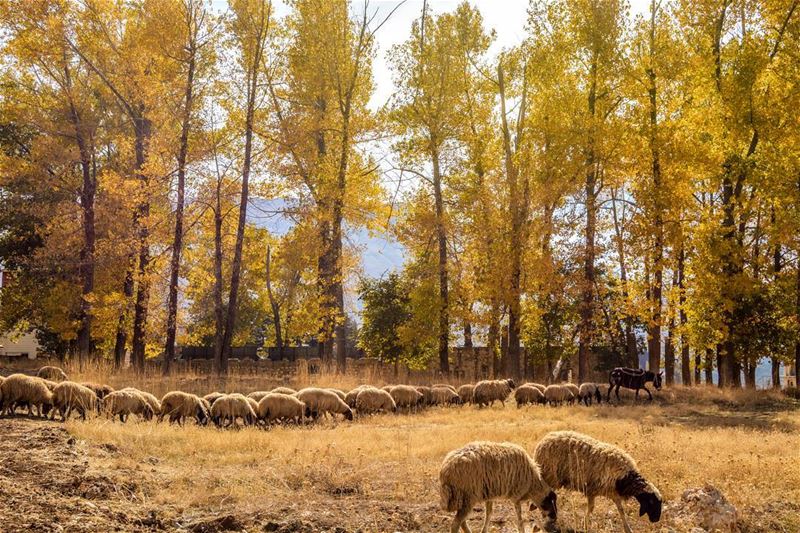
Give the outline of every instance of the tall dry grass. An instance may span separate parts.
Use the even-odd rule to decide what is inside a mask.
[[[662,391],[653,403],[550,408],[538,406],[523,408],[433,408],[420,414],[372,416],[352,423],[327,422],[311,427],[228,431],[190,426],[182,428],[154,423],[121,424],[99,419],[86,423],[70,421],[66,429],[84,441],[100,466],[143,481],[136,497],[160,507],[180,509],[182,513],[203,511],[253,513],[269,509],[291,509],[292,513],[315,512],[324,507],[344,524],[362,527],[366,531],[383,531],[386,523],[385,506],[388,501],[414,514],[419,531],[441,531],[450,517],[438,510],[437,471],[446,452],[473,440],[513,441],[531,450],[548,430],[574,429],[623,447],[635,457],[644,475],[659,487],[667,500],[677,499],[685,488],[714,484],[738,507],[746,531],[800,531],[797,503],[800,499],[800,414],[795,403],[773,393],[679,388]],[[576,495],[561,492],[559,506],[561,527],[580,528],[586,500]],[[597,501],[592,530],[603,532],[619,531],[619,522],[610,501]],[[628,512],[636,531],[658,531],[671,520],[667,512],[661,524],[652,525],[637,517],[635,504],[631,504]],[[333,381],[312,383],[349,388],[350,382],[327,378]],[[509,506],[499,505],[498,520],[511,519]],[[236,385],[250,385],[246,379]]]

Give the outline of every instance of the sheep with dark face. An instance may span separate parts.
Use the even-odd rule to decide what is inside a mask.
[[[343,401],[352,409],[356,409],[356,400],[359,393],[364,389],[373,387],[370,385],[363,384],[354,388],[347,392]]]
[[[421,405],[433,405],[432,391],[431,387],[425,386],[419,386],[415,389],[423,395],[423,399],[422,400]]]
[[[144,420],[151,420],[154,415],[154,411],[151,406],[142,394],[135,390],[130,389],[113,392],[106,396],[103,402],[104,409],[112,419],[117,415],[122,423],[126,422],[131,414],[135,414]]]
[[[447,405],[461,405],[461,399],[457,392],[451,387],[435,386],[431,388],[431,401],[432,405],[446,406]]]
[[[457,390],[459,396],[462,404],[469,404],[473,403],[474,394],[474,390],[475,386],[472,384],[465,384],[460,386]]]
[[[310,411],[303,402],[291,395],[276,393],[271,393],[259,401],[257,414],[259,418],[269,424],[276,421],[301,423],[305,417],[310,416]]]
[[[537,388],[526,384],[517,388],[514,393],[514,398],[518,408],[528,404],[545,404],[545,399],[544,394]]]
[[[380,412],[396,412],[397,408],[396,404],[390,393],[383,390],[372,387],[361,389],[356,399],[356,409],[359,415],[363,415],[372,414]]]
[[[555,489],[563,487],[580,492],[587,496],[588,504],[584,527],[588,530],[589,517],[593,509],[595,497],[602,496],[612,499],[618,510],[626,533],[633,533],[626,518],[622,502],[629,498],[636,498],[640,505],[639,516],[646,514],[651,522],[658,522],[661,516],[662,498],[658,490],[640,474],[633,458],[618,447],[602,442],[583,434],[569,431],[558,431],[547,434],[538,444],[534,453],[534,458],[541,468],[542,478]]]
[[[389,391],[398,408],[402,408],[415,409],[420,405],[424,398],[422,394],[413,387],[408,385],[396,385]]]
[[[579,388],[578,401],[589,407],[595,400],[599,405],[602,400],[602,393],[597,383],[582,383]]]
[[[0,385],[0,411],[9,414],[15,414],[17,407],[28,407],[28,415],[32,415],[35,407],[38,416],[47,416],[53,404],[53,398],[51,390],[45,379],[19,374],[11,374]]]
[[[110,385],[91,383],[93,382],[83,382],[82,385],[94,391],[98,398],[102,400],[109,394],[115,390],[115,389],[109,386]]]
[[[137,392],[144,398],[151,407],[154,415],[160,412],[161,408],[160,401],[152,394],[148,392],[140,390],[136,388],[132,387],[127,387],[120,390],[127,390]]]
[[[211,419],[217,427],[230,426],[235,426],[237,419],[241,418],[245,426],[256,424],[257,416],[251,405],[252,400],[239,393],[235,393],[226,395],[215,400],[211,407]]]
[[[198,425],[206,425],[210,419],[210,409],[205,401],[196,395],[179,391],[173,391],[165,394],[160,401],[160,411],[158,414],[158,421],[161,422],[165,416],[169,416],[169,423],[177,422],[179,425],[183,425],[187,417],[195,419]]]
[[[329,413],[333,415],[338,414],[342,414],[348,420],[353,420],[353,413],[351,408],[334,393],[324,389],[316,388],[304,388],[296,393],[295,397],[304,403],[309,410],[312,418],[316,419],[321,415]]]
[[[461,529],[466,533],[470,531],[466,521],[476,503],[486,502],[486,512],[482,531],[487,533],[494,500],[510,499],[515,505],[518,533],[524,533],[521,503],[530,501],[533,507],[539,507],[547,521],[544,527],[549,528],[557,518],[556,496],[541,475],[539,467],[522,447],[511,443],[473,442],[448,454],[445,458],[439,473],[441,506],[447,512],[457,512],[449,532],[456,533]]]
[[[50,419],[54,417],[56,410],[60,414],[62,421],[66,421],[73,409],[80,414],[82,420],[86,420],[86,416],[87,412],[96,411],[99,404],[99,400],[95,392],[91,389],[80,384],[69,381],[62,381],[53,388],[53,414]]]
[[[552,385],[549,385],[545,390],[544,396],[547,403],[552,406],[558,405],[562,405],[565,403],[572,403],[575,397],[573,393],[569,388],[559,384]]]

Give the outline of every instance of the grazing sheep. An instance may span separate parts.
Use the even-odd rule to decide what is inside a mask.
[[[364,384],[356,387],[348,392],[343,400],[351,409],[355,408],[356,404],[356,400],[359,393],[363,389],[372,387],[373,386]]]
[[[96,410],[99,404],[97,394],[91,389],[80,384],[69,381],[62,381],[52,390],[53,398],[53,413],[50,419],[54,418],[55,412],[58,411],[63,423],[70,415],[74,408],[80,415],[82,420],[86,420],[86,415],[87,411]]]
[[[277,387],[271,390],[272,393],[286,394],[291,395],[296,393],[297,391],[294,389],[287,387],[286,387],[280,386],[282,387]]]
[[[359,414],[371,414],[379,412],[396,412],[397,408],[396,404],[389,392],[381,389],[373,388],[364,388],[359,393],[356,399],[356,409]]]
[[[456,391],[449,387],[442,387],[434,386],[431,390],[431,399],[432,405],[461,405],[461,399]]]
[[[54,388],[58,385],[59,382],[54,381],[42,378],[40,378],[44,383],[47,388],[52,392]]]
[[[334,393],[323,389],[311,387],[303,389],[297,392],[295,396],[301,401],[305,403],[310,412],[310,416],[315,419],[321,415],[327,413],[344,415],[347,420],[353,420],[353,414],[351,408]]]
[[[247,402],[249,403],[251,408],[252,408],[254,413],[257,413],[258,407],[258,401],[252,398],[246,397]]]
[[[572,391],[568,388],[561,385],[549,385],[545,390],[544,396],[547,403],[551,405],[562,405],[566,402],[572,402],[574,398]]]
[[[504,499],[511,500],[515,505],[518,533],[524,533],[521,503],[530,500],[534,506],[539,507],[547,521],[546,528],[554,524],[557,517],[556,495],[542,478],[539,467],[523,448],[513,443],[473,442],[461,448],[447,453],[439,473],[441,506],[447,512],[457,512],[449,532],[456,533],[461,529],[466,533],[471,532],[466,521],[475,504],[482,502],[487,502],[482,532],[487,532],[494,501]]]
[[[423,395],[422,405],[432,405],[433,398],[432,397],[432,391],[431,387],[423,386],[419,386],[415,389]]]
[[[503,380],[484,380],[479,382],[475,385],[473,402],[480,407],[486,405],[491,406],[494,402],[499,400],[503,404],[516,386],[513,380],[509,379]]]
[[[394,387],[395,386],[390,384],[382,387],[380,389],[390,393],[391,391]]]
[[[441,384],[435,384],[430,388],[447,388],[457,393],[457,389],[452,385],[448,384],[443,384],[439,383]]]
[[[473,403],[474,393],[474,384],[465,384],[460,386],[457,390],[459,396],[462,404],[469,404]]]
[[[65,381],[68,379],[66,373],[61,369],[57,367],[51,366],[45,366],[40,368],[37,372],[37,377],[48,380],[58,382]]]
[[[549,485],[556,489],[563,487],[580,492],[587,496],[588,504],[584,526],[588,530],[588,522],[597,496],[603,496],[613,500],[618,510],[626,533],[632,533],[624,512],[622,501],[635,496],[640,505],[639,516],[647,514],[650,522],[658,522],[661,514],[662,498],[656,487],[642,477],[632,457],[618,447],[602,442],[580,433],[568,431],[558,431],[547,434],[537,445],[534,456],[541,469],[542,476]]]
[[[213,404],[217,399],[222,397],[226,395],[224,394],[226,393],[216,392],[217,391],[204,395],[203,398],[210,404],[208,405],[213,405]]]
[[[234,393],[220,397],[212,404],[211,411],[211,419],[217,427],[221,427],[227,422],[225,426],[236,425],[236,419],[241,418],[245,426],[255,424],[257,418],[256,414],[247,398],[243,395],[238,393]]]
[[[127,387],[120,390],[131,390],[140,393],[141,395],[147,402],[151,407],[154,414],[160,413],[161,409],[160,401],[152,394],[148,392],[140,390],[136,388],[132,387]]]
[[[410,409],[418,407],[423,400],[423,394],[418,391],[413,387],[408,385],[399,385],[392,387],[390,393],[398,408],[408,408]]]
[[[527,404],[541,404],[545,403],[545,395],[537,388],[530,385],[524,385],[519,387],[515,390],[514,397],[518,408]]]
[[[261,399],[258,405],[257,416],[268,424],[274,421],[292,421],[296,423],[302,422],[305,416],[310,416],[310,411],[302,401],[291,395],[276,393],[271,393]]]
[[[194,417],[198,425],[206,425],[210,418],[210,408],[205,400],[195,395],[179,391],[173,391],[165,394],[162,398],[160,404],[161,408],[158,414],[158,421],[161,422],[165,416],[169,415],[169,423],[177,422],[181,427],[187,417]]]
[[[337,395],[340,399],[344,401],[346,397],[346,394],[342,390],[334,388],[327,388],[325,389],[331,392],[332,392]]]
[[[52,393],[42,378],[29,376],[22,374],[11,374],[0,385],[0,397],[2,401],[0,411],[15,415],[16,407],[27,406],[29,415],[32,415],[35,407],[38,416],[46,416],[53,404],[53,398]]]
[[[602,400],[602,394],[597,384],[595,383],[582,383],[579,388],[578,401],[588,406],[592,404],[593,398],[599,405]]]
[[[562,386],[567,388],[568,389],[569,389],[573,396],[572,401],[568,402],[568,403],[572,404],[575,400],[579,399],[579,397],[580,391],[578,386],[573,383],[563,383]]]
[[[547,386],[542,384],[533,382],[528,382],[523,385],[534,387],[538,389],[539,389],[543,394]]]
[[[98,398],[102,400],[104,398],[116,389],[104,384],[99,384],[88,382],[83,382],[82,385],[94,391]]]
[[[247,397],[259,402],[262,398],[271,393],[271,391],[255,391],[248,394],[247,393]]]
[[[140,418],[148,421],[152,419],[155,413],[151,405],[141,393],[135,390],[130,389],[124,390],[115,391],[107,395],[103,402],[104,408],[110,417],[119,416],[121,422],[125,423],[131,414],[137,414]]]

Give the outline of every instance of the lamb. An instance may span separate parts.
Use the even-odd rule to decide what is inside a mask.
[[[135,390],[130,389],[124,390],[125,389],[109,393],[104,400],[104,408],[111,418],[115,416],[119,416],[121,422],[125,423],[131,414],[137,414],[140,418],[148,421],[152,419],[155,413],[151,405],[142,394]]]
[[[202,397],[211,405],[219,398],[225,396],[225,393],[217,392],[213,392],[206,395]]]
[[[57,367],[53,366],[42,366],[37,372],[37,377],[48,380],[58,382],[65,381],[68,379],[66,373],[61,369]]]
[[[294,389],[287,387],[278,387],[274,389],[270,392],[274,393],[285,394],[291,395],[296,393],[297,391]]]
[[[547,434],[537,445],[534,456],[541,469],[542,476],[547,483],[555,489],[563,487],[580,492],[587,496],[588,504],[584,526],[588,531],[588,522],[597,496],[603,496],[613,500],[618,510],[626,533],[632,533],[624,512],[622,501],[635,496],[640,505],[639,516],[647,514],[650,522],[658,522],[661,516],[662,498],[658,490],[640,474],[632,457],[618,447],[602,442],[583,434],[569,431],[558,431]]]
[[[160,401],[161,408],[158,414],[158,421],[161,422],[165,416],[169,415],[169,423],[177,422],[182,427],[187,417],[194,417],[198,425],[206,425],[210,418],[210,408],[204,400],[196,395],[179,391],[173,391],[165,394]]]
[[[371,387],[371,385],[360,385],[349,391],[345,396],[343,400],[351,409],[356,407],[356,400],[359,392],[365,388]]]
[[[482,532],[487,533],[494,500],[510,499],[515,505],[518,532],[524,533],[524,528],[521,505],[523,501],[531,501],[532,505],[540,508],[546,520],[545,528],[549,529],[555,522],[557,515],[556,495],[542,478],[539,467],[523,448],[513,443],[473,442],[461,448],[447,453],[439,473],[441,506],[446,511],[456,513],[449,533],[458,533],[459,529],[466,533],[471,532],[466,521],[475,504],[486,501],[486,510]]]
[[[518,408],[527,404],[541,404],[545,403],[545,396],[539,389],[531,385],[526,384],[517,388],[514,393],[514,397]]]
[[[484,380],[479,382],[475,385],[473,402],[480,407],[486,405],[491,406],[495,401],[499,400],[503,404],[516,386],[513,380],[509,379],[503,380]]]
[[[431,387],[423,386],[419,386],[415,389],[423,395],[422,405],[432,405],[433,398],[432,397],[432,391]]]
[[[109,385],[92,383],[90,382],[83,382],[82,385],[94,391],[98,398],[102,400],[104,398],[109,394],[115,390],[111,387]]]
[[[291,395],[276,393],[271,393],[261,399],[258,405],[257,416],[268,424],[274,421],[292,421],[298,423],[303,421],[304,416],[310,416],[310,411],[302,401]]]
[[[356,409],[359,414],[371,414],[379,412],[396,412],[397,408],[396,404],[390,393],[380,389],[372,387],[362,389],[358,394],[356,401]]]
[[[148,392],[143,391],[133,387],[127,387],[120,390],[130,390],[139,393],[147,402],[151,407],[154,414],[160,413],[161,409],[160,401],[152,394]]]
[[[30,416],[35,406],[38,416],[46,416],[53,404],[53,398],[52,393],[43,379],[22,374],[11,374],[0,385],[0,397],[2,401],[0,405],[0,412],[15,413],[17,407],[26,405]]]
[[[297,392],[295,396],[301,401],[305,403],[310,412],[311,417],[315,419],[320,415],[327,413],[344,415],[347,420],[353,420],[353,414],[351,408],[334,393],[323,389],[310,387],[303,389]]]
[[[248,394],[247,393],[247,397],[259,402],[262,398],[271,393],[271,391],[255,391]]]
[[[578,401],[583,403],[587,406],[591,405],[594,398],[599,405],[602,400],[602,394],[597,384],[595,383],[582,383],[579,388]]]
[[[434,386],[431,390],[431,403],[434,405],[460,405],[462,400],[454,389],[450,387],[442,387]]]
[[[551,405],[563,405],[564,402],[571,402],[574,398],[572,391],[561,385],[549,385],[545,390],[544,396],[547,403]]]
[[[399,385],[392,387],[390,393],[398,408],[415,408],[420,405],[423,399],[423,394],[418,391],[413,387],[408,385]]]
[[[254,424],[257,418],[256,414],[247,398],[243,395],[238,393],[234,393],[220,397],[212,404],[211,411],[211,419],[217,427],[222,427],[226,421],[228,426],[235,425],[238,418],[242,419],[245,426]]]
[[[80,415],[82,420],[86,420],[86,415],[87,411],[96,410],[99,404],[97,394],[91,389],[75,382],[67,381],[62,381],[52,390],[53,398],[53,412],[51,419],[55,416],[55,411],[58,411],[63,423],[70,415],[74,408]]]
[[[459,396],[462,404],[469,404],[473,403],[474,393],[474,384],[465,384],[460,386],[457,390]]]
[[[346,395],[342,390],[334,388],[328,388],[325,390],[327,390],[334,393],[335,394],[340,397],[340,399],[344,401],[346,397]]]

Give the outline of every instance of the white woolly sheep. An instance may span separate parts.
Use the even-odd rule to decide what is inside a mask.
[[[85,382],[80,384],[94,391],[97,397],[102,400],[106,396],[115,390],[115,389],[109,386],[110,385],[91,383],[93,382]]]
[[[533,382],[528,382],[523,385],[527,386],[531,386],[534,387],[538,389],[539,389],[543,394],[547,386],[542,384]]]
[[[465,384],[460,386],[457,390],[459,396],[462,404],[469,404],[473,403],[474,391],[474,384]]]
[[[389,384],[382,387],[380,389],[390,393],[392,389],[393,389],[395,385]]]
[[[254,391],[247,394],[247,397],[259,402],[262,398],[271,393],[271,391]]]
[[[33,409],[36,408],[38,416],[46,416],[52,406],[53,400],[52,393],[43,379],[22,374],[11,374],[0,385],[0,398],[3,402],[0,406],[0,412],[14,415],[17,407],[27,406],[29,415],[33,415]]]
[[[360,391],[356,399],[356,409],[359,414],[371,414],[379,412],[396,412],[397,408],[396,404],[389,392],[380,389],[374,388],[365,388]]]
[[[325,389],[331,392],[332,392],[338,396],[343,401],[344,401],[346,397],[346,393],[343,391],[339,389],[335,388],[327,388]]]
[[[569,389],[573,396],[572,401],[568,402],[569,404],[573,403],[577,400],[578,400],[580,392],[579,388],[576,384],[568,382],[566,383],[565,383],[560,384],[568,389]]]
[[[632,533],[624,512],[622,501],[635,496],[640,505],[639,516],[646,514],[651,522],[659,522],[663,500],[658,490],[640,474],[632,457],[618,447],[602,442],[583,434],[569,431],[558,431],[547,434],[538,444],[533,456],[540,466],[543,479],[555,489],[563,487],[580,492],[587,496],[588,503],[584,526],[588,530],[589,517],[593,509],[595,497],[602,496],[611,499],[615,504],[622,520],[625,532]]]
[[[208,405],[213,405],[213,404],[217,399],[222,397],[225,396],[225,393],[215,391],[204,396],[202,397],[210,404]]]
[[[74,408],[80,415],[81,419],[86,420],[86,412],[96,410],[99,404],[97,394],[91,389],[80,384],[69,381],[62,381],[52,390],[53,398],[53,413],[50,419],[54,418],[55,412],[58,411],[61,417],[62,421],[66,421]]]
[[[301,401],[305,403],[310,412],[311,417],[315,419],[321,415],[329,413],[333,415],[338,414],[344,415],[347,420],[353,420],[353,414],[351,408],[334,393],[323,389],[311,387],[303,389],[297,392],[295,396]]]
[[[277,387],[271,390],[272,393],[286,394],[291,395],[296,393],[297,391],[294,389],[287,387],[280,386],[282,387]]]
[[[425,386],[419,386],[415,389],[423,395],[422,405],[432,405],[432,391],[431,387]]]
[[[568,388],[557,384],[547,386],[544,394],[546,402],[551,405],[562,405],[566,402],[572,402],[574,398],[572,391]]]
[[[154,414],[160,413],[161,409],[160,401],[152,394],[148,392],[132,387],[127,387],[120,390],[129,390],[140,393],[141,395],[147,402],[151,407]]]
[[[214,401],[211,407],[211,419],[217,427],[236,425],[236,419],[241,418],[245,426],[255,424],[257,417],[248,398],[241,394],[237,393],[233,393],[221,397]]]
[[[578,401],[588,406],[592,404],[594,399],[599,404],[602,402],[602,394],[597,384],[595,383],[582,383],[579,388]]]
[[[55,387],[57,386],[59,382],[46,379],[42,378],[38,378],[40,379],[44,382],[45,386],[52,392]]]
[[[487,405],[491,406],[494,402],[499,400],[503,404],[516,386],[513,380],[508,379],[502,380],[485,380],[478,382],[475,386],[473,396],[473,402],[480,407]]]
[[[449,387],[443,387],[435,386],[431,388],[431,401],[432,405],[461,405],[461,399],[456,391]]]
[[[514,398],[518,408],[527,404],[541,404],[545,403],[545,398],[543,393],[537,388],[526,384],[517,388],[514,393]]]
[[[68,380],[66,373],[61,369],[57,367],[53,366],[42,366],[37,372],[37,377],[52,381],[59,382]]]
[[[351,409],[355,408],[356,404],[356,400],[359,392],[363,389],[373,387],[370,385],[363,384],[354,388],[347,392],[343,400]]]
[[[440,384],[433,384],[431,388],[447,388],[457,393],[457,389],[452,385],[439,383]]]
[[[160,410],[158,414],[158,421],[161,422],[165,416],[169,416],[169,423],[177,422],[182,427],[187,417],[194,417],[198,425],[206,425],[210,419],[210,408],[205,400],[195,395],[179,391],[172,391],[165,394],[160,401]]]
[[[123,390],[115,391],[107,395],[103,403],[104,409],[110,417],[119,416],[121,422],[125,423],[131,414],[134,414],[145,420],[151,420],[155,413],[151,405],[141,393],[135,390],[129,389]]]
[[[390,393],[398,408],[407,408],[412,409],[418,407],[423,400],[423,395],[413,387],[408,385],[397,385],[391,388]]]
[[[521,505],[523,501],[531,501],[533,506],[539,507],[547,521],[545,526],[549,528],[557,518],[556,495],[543,479],[538,466],[523,448],[513,443],[473,442],[447,454],[439,472],[441,506],[447,512],[457,512],[449,532],[456,533],[461,529],[466,533],[470,531],[466,521],[476,503],[487,502],[482,532],[487,532],[494,501],[504,499],[514,502],[519,533],[525,533]]]
[[[271,393],[261,399],[258,405],[257,416],[268,424],[274,421],[280,421],[300,423],[305,416],[310,416],[310,410],[308,410],[304,402],[291,395],[276,393]]]

